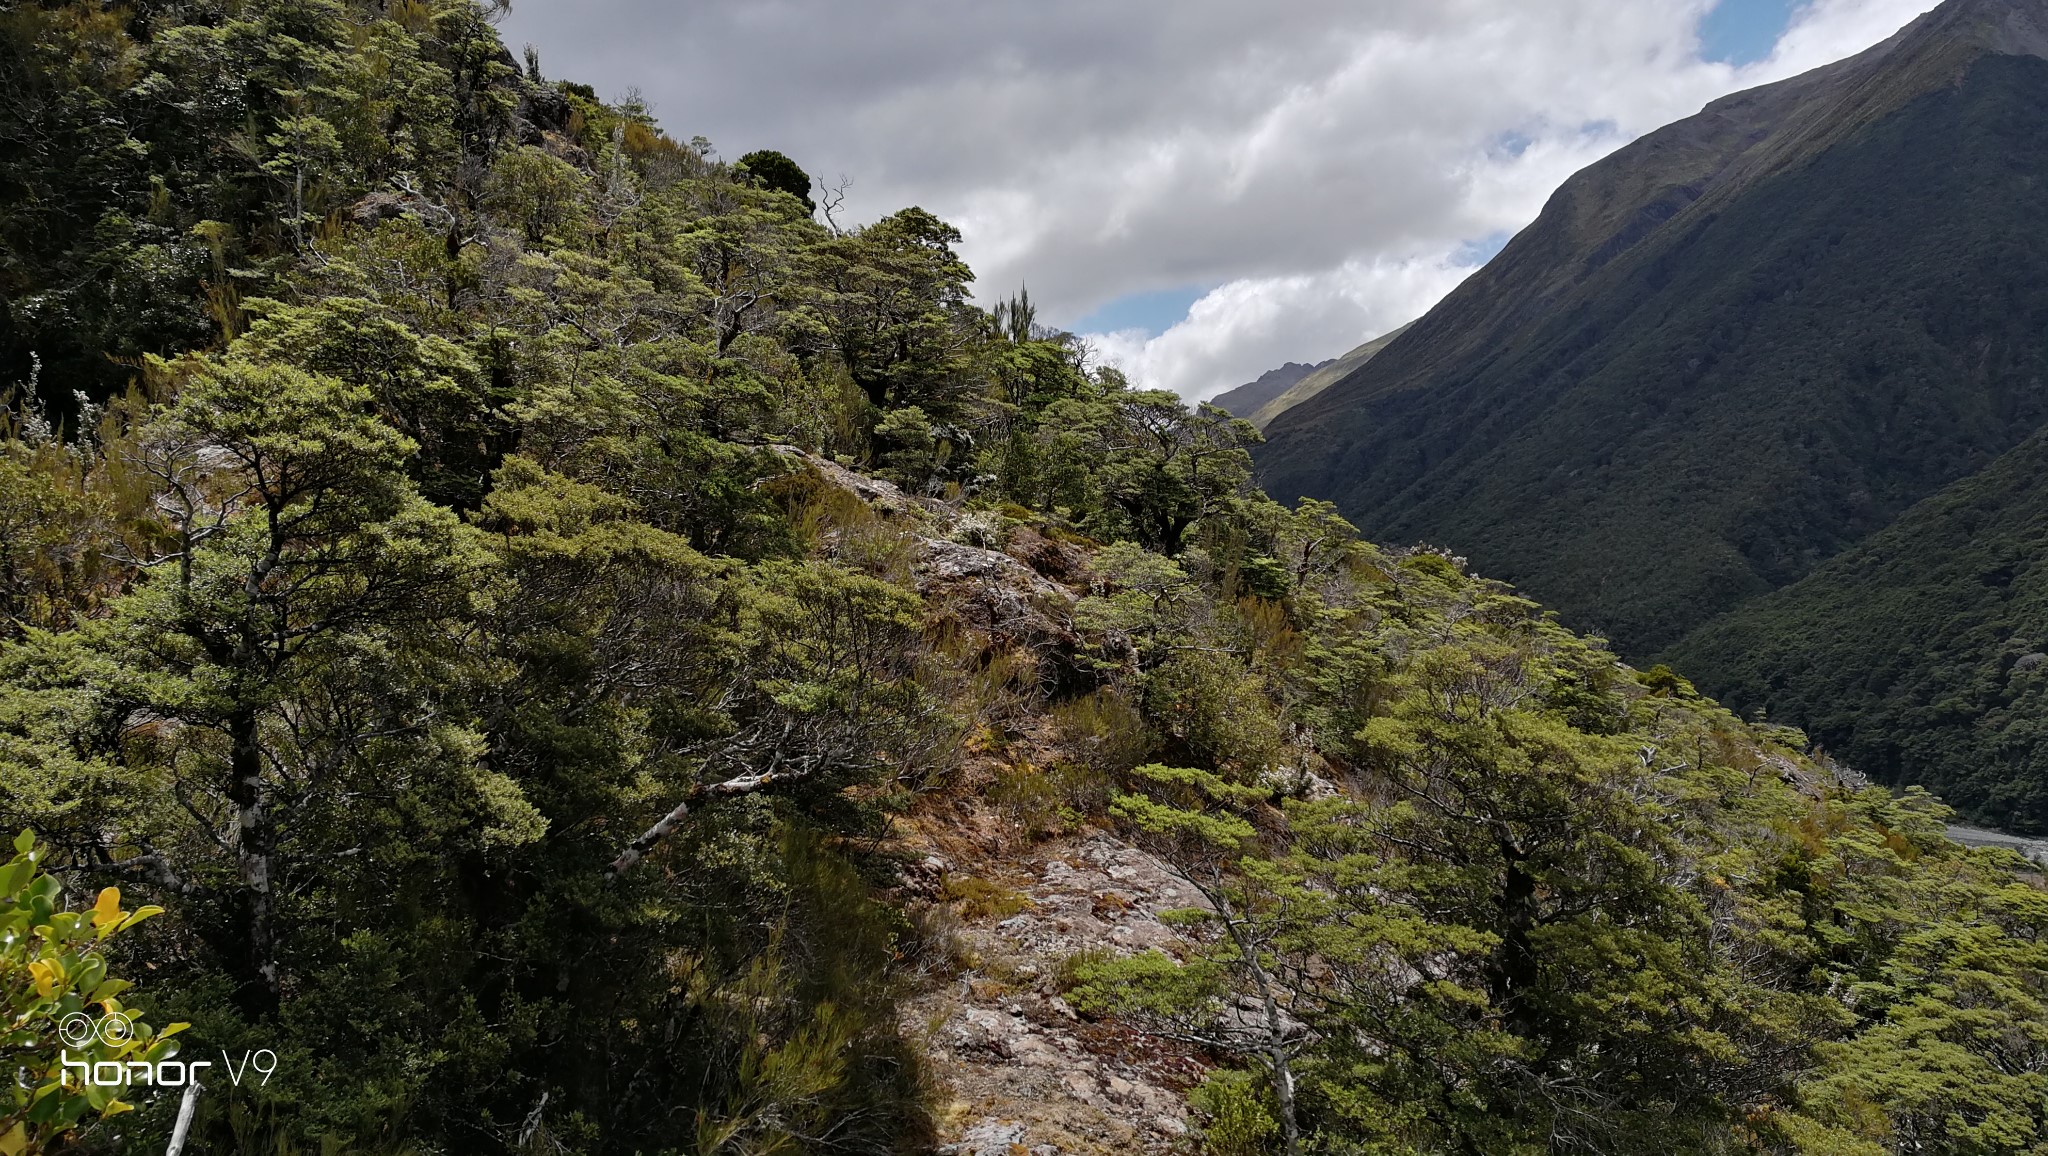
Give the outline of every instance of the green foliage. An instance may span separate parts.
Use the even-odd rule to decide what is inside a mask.
[[[1144,681],[1146,710],[1163,734],[1173,758],[1230,770],[1238,777],[1258,782],[1280,765],[1286,754],[1282,720],[1268,698],[1263,681],[1233,656],[1187,651],[1174,656],[1147,674]]]
[[[1270,772],[1244,784],[1211,770],[1140,766],[1109,808],[1129,838],[1161,857],[1202,895],[1203,906],[1173,915],[1183,951],[1074,960],[1068,997],[1080,1008],[1168,1038],[1197,1042],[1254,1066],[1278,1131],[1291,1110],[1303,1142],[1378,1150],[1551,1151],[1558,1135],[1598,1151],[2025,1151],[2041,1128],[2035,1075],[2040,887],[1941,838],[1942,811],[1924,795],[1844,790],[1797,754],[1797,734],[1741,724],[1666,670],[1617,679],[1612,657],[1437,554],[1354,570],[1345,598],[1299,597],[1306,646],[1273,628],[1241,636],[1218,620],[1200,628],[1207,640],[1261,639],[1246,659],[1296,717],[1358,720],[1348,741],[1317,744],[1342,763],[1355,789],[1273,810],[1290,781]],[[1381,614],[1367,631],[1346,604]]]
[[[1088,816],[1102,813],[1110,792],[1110,779],[1084,762],[1062,762],[1043,768],[1027,764],[1001,771],[987,793],[989,798],[1009,820],[1024,829],[1028,837],[1040,838],[1073,830],[1085,822]]]
[[[943,413],[978,385],[965,360],[974,330],[965,325],[966,286],[972,275],[951,249],[961,239],[958,231],[920,208],[905,209],[866,228],[822,242],[814,252],[822,290],[811,312],[852,380],[876,409],[922,406],[927,412]]]
[[[760,182],[763,187],[789,195],[803,204],[806,214],[815,213],[816,204],[811,195],[812,181],[808,174],[785,154],[772,150],[757,150],[744,155],[733,165],[736,171],[742,172]]]
[[[1672,658],[1740,710],[1766,709],[1774,720],[1799,726],[1843,762],[1885,783],[1921,783],[1972,815],[2015,831],[2048,832],[2048,643],[2048,571],[2038,562],[2048,548],[2048,506],[2038,480],[2048,464],[2048,440],[2036,435],[1980,472],[1921,504],[1884,530],[1787,589],[1763,598],[1692,633],[1672,650]]]
[[[326,3],[110,14],[64,5],[6,13],[4,68],[30,114],[5,162],[10,375],[27,380],[0,436],[5,689],[0,689],[0,775],[7,813],[43,829],[70,870],[145,889],[165,903],[162,986],[210,1042],[276,1048],[281,1074],[263,1088],[209,1091],[192,1146],[649,1149],[691,1132],[707,1143],[770,1152],[817,1133],[859,1151],[913,1144],[924,1129],[916,1065],[895,1036],[894,917],[868,897],[875,862],[826,848],[847,835],[872,835],[899,788],[946,765],[957,730],[924,647],[925,607],[891,568],[823,559],[776,487],[794,467],[766,443],[901,450],[847,383],[871,367],[912,389],[960,445],[962,406],[993,391],[985,316],[965,305],[949,227],[916,211],[839,239],[787,208],[789,176],[764,153],[731,170],[662,135],[640,110],[510,69],[480,7]],[[907,360],[839,330],[866,360],[842,362],[825,321],[836,316],[906,341]],[[138,366],[149,393],[95,426],[98,403],[119,386],[108,353]],[[681,803],[685,821],[619,868],[621,849]],[[148,1104],[133,1143],[160,1146],[169,1119]],[[872,296],[835,297],[833,277]]]
[[[1189,1105],[1204,1116],[1201,1132],[1202,1151],[1206,1156],[1259,1156],[1269,1150],[1271,1138],[1279,1128],[1251,1073],[1217,1068],[1189,1093]]]
[[[1182,1024],[1191,1032],[1221,1012],[1228,989],[1221,968],[1211,964],[1182,965],[1155,950],[1130,957],[1079,961],[1072,970],[1075,982],[1066,995],[1077,1009],[1099,1013],[1113,1013],[1155,1026],[1155,1030],[1170,1032]]]
[[[154,905],[123,911],[119,889],[105,888],[89,912],[66,911],[63,883],[40,869],[45,854],[26,831],[13,840],[14,857],[0,868],[0,1005],[8,1019],[0,1044],[16,1073],[0,1103],[0,1154],[34,1156],[57,1147],[61,1138],[92,1130],[96,1122],[134,1109],[119,1097],[128,1092],[127,1084],[88,1083],[68,1066],[113,1064],[126,1073],[128,1063],[153,1065],[176,1056],[180,1045],[171,1038],[190,1026],[179,1022],[159,1030],[140,1020],[118,997],[134,985],[111,976],[102,943],[163,911]],[[137,1078],[137,1087],[149,1087],[154,1079]]]
[[[955,903],[961,917],[977,920],[1006,918],[1032,906],[1028,896],[992,881],[971,876],[956,876],[945,879],[943,890],[947,898]]]

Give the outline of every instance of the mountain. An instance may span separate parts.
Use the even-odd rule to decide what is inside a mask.
[[[1289,362],[1278,368],[1266,372],[1254,381],[1234,388],[1208,400],[1236,416],[1248,417],[1307,377],[1333,364],[1336,358],[1313,364]]]
[[[1752,602],[1694,632],[1671,651],[1670,661],[1744,711],[1764,707],[1773,719],[1796,721],[1836,756],[1884,781],[1921,783],[1990,821],[2018,831],[2048,831],[2048,546],[2048,433],[2044,430],[1989,466],[1916,506],[1896,522],[1787,588]]]
[[[2048,421],[2048,43],[2048,1],[1952,0],[1880,45],[1846,61],[1713,103],[1698,115],[1649,135],[1571,178],[1505,251],[1365,365],[1272,421],[1257,462],[1274,497],[1329,497],[1371,537],[1444,544],[1559,609],[1571,623],[1608,632],[1625,654],[1652,656],[1744,602],[1792,584],[1947,486],[1984,469]]]
[[[1263,428],[1279,414],[1324,391],[1331,385],[1347,377],[1375,356],[1410,326],[1404,325],[1371,340],[1338,357],[1310,365],[1292,362],[1262,375],[1256,381],[1238,387],[1210,399],[1212,403]]]
[[[1308,399],[1317,396],[1330,386],[1350,375],[1375,356],[1410,326],[1403,325],[1352,350],[1338,358],[1323,363],[1284,391],[1266,402],[1250,415],[1250,421],[1263,429],[1278,415]]]

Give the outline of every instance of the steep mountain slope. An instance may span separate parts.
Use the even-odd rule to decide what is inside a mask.
[[[1334,359],[1313,364],[1290,362],[1262,374],[1256,380],[1234,388],[1209,399],[1211,403],[1225,409],[1236,416],[1248,417],[1307,377],[1333,365]]]
[[[1762,705],[1774,719],[1796,722],[1836,754],[1883,781],[1924,783],[1996,824],[2028,832],[2048,830],[2048,645],[2048,450],[2048,432],[2029,439],[1981,472],[1924,501],[1887,528],[1790,587],[1755,601],[1695,632],[1670,652],[1672,661],[1745,711]]]
[[[1724,100],[1619,152],[1568,181],[1537,220],[1494,261],[1368,364],[1272,423],[1259,465],[1275,497],[1330,497],[1376,538],[1442,542],[1561,609],[1576,624],[1609,631],[1625,653],[1654,654],[1721,612],[1796,580],[1944,486],[1985,466],[2048,419],[2048,59],[2048,1],[1952,0],[1885,43],[1845,62]]]
[[[1412,323],[1397,328],[1357,347],[1338,358],[1324,363],[1297,382],[1259,407],[1250,417],[1254,424],[1263,429],[1281,413],[1319,394],[1355,372],[1389,345],[1410,327]]]

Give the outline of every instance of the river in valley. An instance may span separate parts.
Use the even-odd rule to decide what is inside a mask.
[[[2044,865],[2048,865],[2048,839],[2026,837],[1969,825],[1952,824],[1947,827],[1947,833],[1950,838],[1967,846],[1988,847],[2003,847],[2019,851],[2022,855]]]

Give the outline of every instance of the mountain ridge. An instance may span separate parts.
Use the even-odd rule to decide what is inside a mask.
[[[1852,730],[1812,690],[1759,685],[1761,666],[1735,657],[1794,627],[1784,612],[1744,614],[1754,600],[1792,586],[1998,461],[2048,424],[2048,41],[2048,3],[1954,0],[1850,60],[1715,102],[1576,174],[1502,254],[1363,368],[1272,422],[1257,456],[1261,479],[1277,498],[1326,497],[1378,540],[1436,542],[1529,591],[1578,627],[1607,633],[1626,657],[1674,659],[1705,691],[1757,706],[1838,746]],[[1911,712],[1891,711],[1859,733],[1854,755],[1887,781],[1953,785],[1966,778],[1938,759],[1902,760],[1875,752],[1910,743]],[[2036,795],[1977,785],[1958,797],[1988,818],[2014,822],[2010,797],[2048,823]],[[1799,602],[1831,622],[1858,613],[1856,585],[1827,577]],[[1922,686],[1997,656],[1929,654],[1901,685]],[[1740,615],[1713,649],[1687,641],[1726,615]],[[1999,756],[2014,777],[2040,776],[2034,755]],[[2008,610],[1990,616],[2018,637],[2042,634]],[[1999,709],[1979,695],[1964,721]],[[1925,541],[1947,540],[1949,529],[1928,526]]]
[[[1376,359],[1273,422],[1258,456],[1263,480],[1280,496],[1332,497],[1370,533],[1447,542],[1643,653],[1659,650],[1714,611],[1781,584],[2012,445],[2046,418],[2038,396],[2030,302],[1998,306],[1986,285],[2034,283],[2017,269],[1990,279],[1958,268],[1957,251],[1982,267],[2020,262],[2048,277],[2048,260],[2029,239],[2027,208],[2048,211],[2030,175],[1990,159],[2010,147],[2048,174],[2031,142],[2045,112],[2031,94],[2041,59],[1980,53],[1962,83],[1925,92],[1838,146],[1754,180],[1735,163],[1756,145],[1760,118],[1810,130],[1860,114],[1861,105],[1792,117],[1787,102],[1854,86],[1870,100],[1871,61],[1917,64],[1955,53],[1933,33],[1978,8],[1943,9],[1852,60],[1713,104],[1701,115],[1653,134],[1569,180],[1536,223]],[[1563,519],[1583,541],[1623,533],[1660,501],[1683,515],[1725,545],[1692,562],[1722,572],[1723,590],[1660,594],[1666,606],[1618,615],[1596,612],[1600,596],[1490,545],[1485,527],[1520,517]],[[1806,443],[1766,453],[1733,426],[1718,431],[1722,452],[1682,467],[1698,475],[1681,484],[1642,475],[1700,436],[1685,425],[1713,407],[1783,405],[1772,375],[1794,365],[1837,411],[1889,396],[1906,411],[1861,416],[1868,429],[1810,430]],[[1816,469],[1828,476],[1815,500],[1836,507],[1810,548],[1778,523],[1806,521],[1779,493]],[[1864,364],[1828,327],[1875,325],[1884,314],[1913,320],[1872,330],[1916,346],[1888,364]],[[1932,422],[1953,446],[1915,449],[1901,465],[1866,443],[1903,421]],[[1649,498],[1591,485],[1580,476],[1587,466],[1639,476]],[[1607,581],[1669,582],[1647,563],[1625,574],[1569,568],[1588,589]],[[1952,375],[1972,401],[1954,405],[1914,383],[1929,373]],[[1722,467],[1744,456],[1778,479],[1745,478]],[[2012,364],[1991,364],[1988,377],[1965,367],[1988,358],[1983,341]],[[1789,411],[1786,420],[1814,427],[1817,414]],[[1535,445],[1532,422],[1544,424],[1553,444]],[[1954,302],[1986,297],[1976,318]],[[1751,182],[1714,205],[1707,193]],[[1932,269],[1946,279],[1942,293],[1924,282]],[[1973,207],[1967,221],[1952,220],[1956,203]]]
[[[1340,357],[1325,363],[1258,408],[1249,418],[1255,426],[1263,429],[1282,413],[1319,394],[1359,369],[1410,328],[1412,322],[1395,328],[1354,348]]]
[[[1223,392],[1209,399],[1209,403],[1224,409],[1239,417],[1249,417],[1307,377],[1333,364],[1336,359],[1327,359],[1316,363],[1288,362],[1264,373],[1254,380]]]
[[[0,18],[1,139],[0,236],[42,245],[7,302],[104,282],[140,381],[73,426],[42,404],[96,380],[76,355],[42,364],[0,412],[0,820],[17,854],[0,865],[0,992],[16,1086],[0,1099],[0,1149],[9,1155],[211,1153],[893,1156],[1275,1156],[1280,1152],[1912,1155],[2036,1150],[2048,1135],[2042,895],[2015,855],[1952,843],[1937,799],[1868,788],[1782,726],[1736,717],[1668,670],[1642,670],[1442,549],[1375,546],[1324,505],[1278,506],[1251,483],[1250,429],[1102,366],[1084,339],[1037,324],[1027,295],[976,307],[957,228],[916,207],[846,230],[816,220],[797,161],[764,149],[739,165],[664,133],[637,98],[614,105],[505,51],[495,3],[255,0],[187,6],[48,0]],[[76,1010],[117,991],[136,1029],[95,1057],[271,1051],[262,1079],[122,1090],[73,1082]],[[276,180],[305,139],[331,141],[315,180]]]
[[[2048,429],[2042,430],[1982,469],[1922,501],[1885,528],[1792,584],[1707,623],[1663,655],[1736,709],[1794,721],[1832,753],[1883,783],[1922,783],[1955,804],[2007,830],[2048,832],[2048,638],[2048,487]]]
[[[1884,76],[1877,66],[1902,54],[1925,53],[1912,64],[1919,73],[1943,75],[1982,54],[2048,57],[2048,3],[2043,0],[1950,0],[1863,52],[1785,79],[1711,100],[1698,113],[1643,136],[1569,178],[1549,200],[1537,220],[1511,240],[1499,255],[1457,288],[1439,306],[1403,329],[1416,332],[1416,341],[1390,345],[1388,361],[1413,358],[1426,347],[1430,360],[1397,369],[1383,363],[1377,373],[1418,373],[1482,340],[1477,333],[1460,342],[1430,322],[1439,310],[1496,282],[1513,281],[1525,266],[1546,256],[1536,244],[1553,240],[1541,231],[1558,224],[1573,234],[1599,230],[1589,275],[1646,237],[1648,233],[1699,205],[1708,206],[1781,160],[1792,143],[1812,145],[1847,116],[1798,118],[1778,128],[1761,128],[1832,85],[1854,88],[1835,102],[1836,110],[1858,93],[1874,100],[1862,113],[1894,107],[1868,88]],[[1729,138],[1702,160],[1715,166],[1689,182],[1673,174],[1661,194],[1642,196],[1620,208],[1589,217],[1570,202],[1587,195],[1611,202],[1616,190],[1597,188],[1598,179],[1645,153],[1666,153],[1688,143],[1697,147],[1696,130],[1706,120],[1717,121]],[[1514,285],[1529,295],[1519,316],[1534,312],[1584,279],[1559,277],[1547,286]],[[1337,381],[1324,391],[1324,406],[1339,405],[1350,382]],[[1563,223],[1554,220],[1561,209],[1572,214]],[[1617,213],[1628,220],[1617,228],[1612,221]]]

